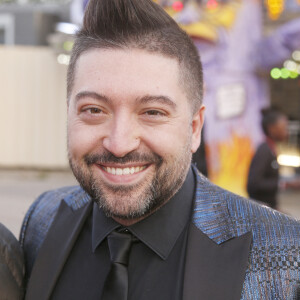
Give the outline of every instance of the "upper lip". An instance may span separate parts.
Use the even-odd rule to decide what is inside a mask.
[[[118,168],[122,168],[122,169],[126,168],[137,167],[147,166],[151,164],[149,163],[141,162],[138,162],[134,163],[126,164],[122,164],[106,163],[108,164],[104,163],[96,163],[99,165],[103,167]]]

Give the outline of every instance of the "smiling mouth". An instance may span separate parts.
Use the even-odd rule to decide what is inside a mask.
[[[119,168],[121,167],[108,167],[101,165],[100,164],[101,169],[102,169],[106,172],[113,175],[130,175],[138,173],[144,170],[148,167],[148,165],[131,167]]]

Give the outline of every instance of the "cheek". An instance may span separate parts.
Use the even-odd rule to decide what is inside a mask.
[[[74,124],[68,123],[68,148],[69,152],[74,158],[81,157],[86,154],[96,149],[99,144],[100,146],[100,141],[101,137],[99,135],[99,131],[94,127],[81,124]]]
[[[157,154],[163,157],[167,160],[173,160],[176,156],[181,155],[183,150],[186,148],[190,141],[190,134],[191,128],[183,122],[182,121],[181,126],[173,126],[162,128],[155,130],[151,130],[151,132],[144,133],[143,143],[145,143],[146,147],[150,149]]]

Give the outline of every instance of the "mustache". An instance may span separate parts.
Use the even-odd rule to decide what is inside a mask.
[[[98,154],[88,154],[84,156],[84,160],[87,165],[98,164],[103,164],[114,163],[118,164],[135,163],[148,163],[160,165],[163,161],[162,157],[155,153],[147,153],[131,152],[122,157],[116,157],[115,155],[108,151]]]

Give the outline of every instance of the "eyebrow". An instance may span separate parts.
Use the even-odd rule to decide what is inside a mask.
[[[106,96],[99,94],[95,92],[85,91],[83,91],[76,94],[75,98],[75,102],[77,102],[82,99],[85,98],[89,97],[90,98],[94,98],[94,99],[103,101],[108,102],[109,100]]]
[[[178,108],[177,107],[176,103],[168,97],[163,95],[159,95],[155,96],[148,95],[137,99],[137,102],[140,102],[141,104],[158,103],[159,103],[170,106],[171,107],[174,109]]]
[[[140,97],[136,99],[136,102],[139,102],[140,104],[159,103],[172,107],[172,109],[176,110],[177,106],[175,102],[170,99],[169,97],[162,95],[145,95],[147,96]],[[109,98],[103,95],[99,94],[95,92],[85,91],[83,91],[76,94],[75,98],[75,102],[77,102],[82,99],[87,97],[96,99],[97,100],[101,101],[110,102]]]

